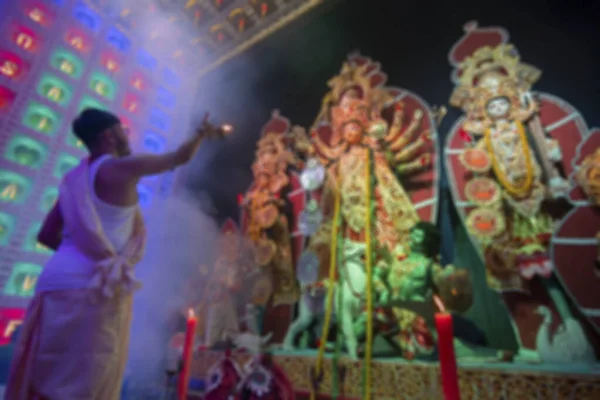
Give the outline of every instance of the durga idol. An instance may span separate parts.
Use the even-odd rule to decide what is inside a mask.
[[[420,219],[409,195],[395,175],[420,171],[428,167],[432,156],[426,151],[430,138],[429,132],[421,127],[423,114],[419,109],[414,112],[411,119],[405,116],[403,105],[399,103],[393,110],[391,125],[382,116],[382,110],[393,103],[393,98],[385,93],[384,89],[361,87],[359,99],[355,94],[355,85],[346,85],[353,95],[348,97],[340,89],[338,98],[343,100],[330,109],[331,139],[327,145],[314,130],[309,138],[299,129],[294,130],[296,149],[317,157],[327,170],[320,198],[323,222],[314,235],[310,237],[309,248],[319,257],[320,279],[325,278],[327,269],[334,265],[343,281],[338,290],[344,300],[337,315],[342,315],[342,330],[349,353],[355,357],[357,353],[357,341],[352,325],[362,313],[367,290],[369,270],[364,259],[377,256],[377,249],[370,250],[371,243],[378,243],[378,248],[396,254],[408,251],[406,244],[411,229]],[[338,260],[331,260],[333,247],[339,246],[341,253]],[[354,256],[362,252],[362,261]],[[374,267],[373,274],[378,275]]]

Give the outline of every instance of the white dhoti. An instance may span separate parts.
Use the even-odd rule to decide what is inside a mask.
[[[122,295],[118,294],[111,298],[104,298],[94,302],[90,301],[91,289],[60,291],[46,292],[36,295],[29,307],[15,351],[5,398],[13,400],[119,400],[127,356],[132,305],[132,294]]]

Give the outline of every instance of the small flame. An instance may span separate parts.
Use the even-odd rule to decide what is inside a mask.
[[[191,319],[195,318],[195,313],[193,309],[191,308],[189,308],[188,311],[188,318]]]
[[[226,134],[229,134],[233,132],[233,126],[230,124],[225,124],[221,126],[222,131]]]

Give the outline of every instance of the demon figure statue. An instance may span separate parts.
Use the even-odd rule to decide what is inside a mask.
[[[434,314],[437,310],[436,304],[442,304],[445,310],[458,314],[464,312],[471,306],[473,299],[470,276],[466,270],[457,268],[451,265],[442,268],[438,260],[441,240],[441,235],[437,228],[431,223],[420,221],[411,228],[408,243],[408,256],[384,255],[375,269],[374,291],[378,301],[375,320],[376,332],[406,359],[411,360],[416,357],[427,358],[434,353],[437,336],[433,323]],[[507,361],[511,359],[512,353],[472,344],[455,336],[455,348],[457,357],[493,361],[498,360]],[[354,327],[358,335],[363,336],[367,320],[363,317]]]
[[[521,62],[515,47],[507,43],[508,34],[500,28],[478,28],[475,22],[465,26],[466,34],[451,50],[450,60],[456,69],[453,76],[456,86],[450,100],[451,105],[462,109],[465,115],[455,125],[447,140],[446,159],[455,204],[487,267],[487,282],[490,287],[501,292],[513,320],[522,356],[537,358],[536,345],[537,332],[549,319],[538,315],[540,309],[553,314],[551,331],[562,325],[567,328],[568,343],[575,348],[587,345],[588,340],[580,323],[576,321],[555,275],[555,266],[548,249],[556,222],[570,209],[566,198],[570,190],[569,177],[577,145],[589,134],[580,116],[567,104],[550,95],[532,92],[532,85],[540,78],[541,72],[534,67]]]

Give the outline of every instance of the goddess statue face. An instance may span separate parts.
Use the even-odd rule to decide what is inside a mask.
[[[495,119],[505,118],[509,113],[511,106],[509,99],[505,97],[496,97],[488,101],[486,105],[486,112],[490,118]]]
[[[361,126],[356,122],[350,122],[343,126],[343,133],[345,141],[350,144],[357,144],[361,142],[363,134],[363,130]]]
[[[346,102],[358,99],[362,98],[361,97],[359,90],[356,88],[350,88],[343,92],[340,99],[339,104],[344,106]]]
[[[270,162],[274,160],[277,156],[277,150],[274,145],[271,144],[266,146],[262,149],[257,152],[257,157],[265,161]]]
[[[264,189],[268,187],[269,187],[270,180],[268,175],[265,172],[257,174],[256,179],[256,186],[260,189]]]

